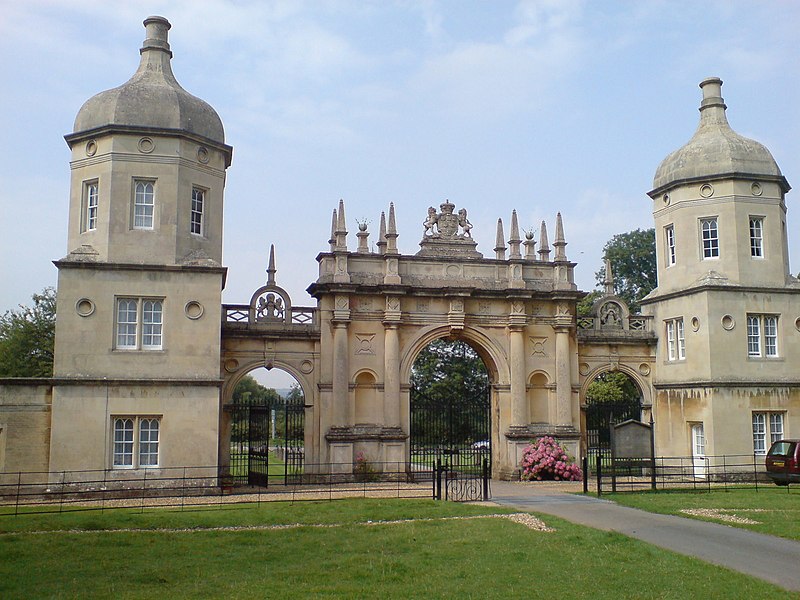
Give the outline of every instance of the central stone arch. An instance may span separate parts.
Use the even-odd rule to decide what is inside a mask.
[[[481,359],[486,369],[488,377],[489,431],[489,441],[493,456],[490,464],[507,464],[507,454],[504,440],[501,435],[502,426],[509,418],[501,408],[510,388],[508,359],[501,345],[501,340],[497,340],[488,332],[479,327],[467,327],[453,331],[448,325],[421,327],[403,349],[400,366],[402,425],[410,436],[413,432],[411,417],[412,391],[411,380],[412,368],[419,354],[434,341],[443,339],[453,341],[460,341],[469,345]]]

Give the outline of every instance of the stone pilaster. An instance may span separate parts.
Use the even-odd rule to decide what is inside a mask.
[[[571,426],[573,424],[571,403],[572,399],[571,370],[570,343],[570,327],[561,325],[555,327],[556,347],[555,365],[556,379],[556,424],[561,425]]]
[[[399,372],[400,362],[399,325],[395,322],[384,322],[385,332],[384,347],[384,424],[389,427],[400,427],[400,376]]]

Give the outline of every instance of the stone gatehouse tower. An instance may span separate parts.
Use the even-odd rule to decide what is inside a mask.
[[[498,218],[493,256],[479,253],[465,208],[447,200],[420,212],[419,252],[400,255],[394,205],[382,213],[373,252],[365,223],[348,239],[344,201],[334,208],[328,247],[318,255],[319,275],[308,289],[317,306],[298,307],[278,284],[275,255],[270,256],[267,281],[246,304],[220,304],[227,271],[221,262],[225,173],[233,158],[219,116],[209,105],[182,89],[172,73],[167,19],[149,16],[138,70],[127,83],[92,97],[81,107],[69,136],[71,174],[67,256],[55,262],[59,272],[54,378],[48,380],[0,382],[0,472],[106,470],[112,478],[151,469],[168,478],[172,468],[204,467],[211,478],[231,467],[231,403],[235,385],[255,367],[283,368],[296,378],[305,394],[303,443],[306,464],[348,470],[359,452],[373,461],[404,465],[410,461],[410,384],[413,361],[430,341],[443,338],[466,341],[485,362],[490,382],[490,438],[493,476],[514,477],[526,442],[542,434],[554,435],[577,457],[587,447],[586,396],[591,381],[609,371],[623,371],[641,391],[641,419],[655,421],[656,451],[662,456],[763,453],[771,438],[800,434],[800,379],[793,370],[800,356],[800,284],[789,271],[785,196],[790,187],[766,147],[733,132],[727,122],[719,79],[704,80],[700,125],[694,137],[659,166],[651,193],[656,230],[659,286],[643,302],[645,314],[634,316],[614,293],[611,277],[590,315],[577,316],[578,291],[561,218],[556,216],[552,246],[546,225],[521,237],[515,211],[506,225]]]
[[[73,132],[65,137],[72,153],[68,244],[69,254],[55,263],[59,271],[54,375],[49,460],[49,470],[102,469],[112,467],[138,468],[150,465],[216,464],[219,411],[220,304],[226,271],[221,265],[225,170],[231,164],[232,148],[226,144],[221,119],[208,104],[185,91],[173,77],[167,33],[171,25],[160,16],[145,19],[146,34],[138,70],[125,84],[92,97],[82,106],[76,118]],[[123,443],[116,453],[109,451],[111,440]],[[139,451],[148,443],[154,453]]]

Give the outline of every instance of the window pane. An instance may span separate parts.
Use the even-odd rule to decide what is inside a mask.
[[[154,200],[154,186],[152,182],[146,182],[138,181],[135,185],[134,218],[134,228],[141,229],[153,229]]]
[[[667,258],[668,266],[676,264],[676,253],[675,246],[674,227],[669,225],[666,229]]]
[[[754,454],[764,454],[766,451],[766,420],[765,413],[753,413],[752,421],[753,441]]]
[[[750,218],[749,225],[750,223],[750,233],[751,255],[753,257],[763,257],[763,218]]]
[[[137,326],[137,301],[134,299],[119,299],[117,309],[117,325],[116,348],[136,348]]]
[[[717,224],[717,218],[711,219],[704,219],[701,221],[702,231],[702,240],[703,258],[714,258],[719,256],[719,244]]]
[[[139,466],[158,466],[159,421],[156,419],[141,419],[140,424],[139,451]]]
[[[783,413],[770,413],[770,442],[773,443],[783,438]]]
[[[676,319],[675,324],[676,324],[677,346],[677,359],[685,359],[685,346],[684,325],[682,317],[681,319]]]
[[[202,233],[202,227],[204,204],[204,191],[196,188],[192,190],[191,222],[190,229],[191,233],[201,235]]]
[[[96,183],[92,183],[86,185],[86,219],[85,228],[87,231],[96,229],[97,222],[98,200],[98,187]]]
[[[113,466],[133,466],[133,419],[114,419],[114,435]]]
[[[162,307],[162,302],[155,300],[146,300],[143,302],[142,319],[143,324],[142,331],[142,344],[143,348],[161,348],[162,344],[162,320],[163,316]]]
[[[666,323],[667,333],[667,338],[668,360],[675,360],[676,356],[675,322],[671,320]]]
[[[747,317],[747,333],[748,355],[751,356],[761,356],[760,339],[760,317],[751,315]]]
[[[777,339],[777,317],[772,316],[764,317],[764,344],[765,356],[778,356]]]

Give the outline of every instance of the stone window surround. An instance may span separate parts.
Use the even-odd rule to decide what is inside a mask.
[[[667,361],[672,362],[682,361],[686,359],[685,344],[685,330],[683,317],[672,318],[665,320],[665,328],[666,334],[665,338],[667,353]]]
[[[748,220],[750,244],[750,258],[761,259],[765,258],[764,253],[764,225],[765,217],[762,215],[750,215]]]
[[[193,186],[191,196],[190,223],[190,232],[192,235],[203,236],[205,233],[205,199],[207,190],[199,186]]]
[[[753,359],[765,358],[770,359],[779,357],[778,332],[779,315],[771,314],[760,314],[748,313],[746,318],[747,346],[747,352],[748,358]]]
[[[158,351],[163,350],[164,298],[146,297],[120,296],[115,299],[114,350],[119,351]],[[133,308],[129,304],[123,309],[122,303],[133,303]],[[128,339],[121,342],[121,335]],[[132,337],[133,343],[129,343]],[[122,308],[125,312],[121,313]]]
[[[699,218],[700,240],[700,254],[701,260],[713,260],[720,258],[720,242],[718,218],[717,215]]]
[[[113,415],[111,419],[111,468],[119,469],[158,468],[160,463],[160,447],[161,415]]]
[[[98,179],[94,179],[83,181],[83,189],[81,205],[81,210],[80,231],[83,233],[96,230],[97,224],[99,201],[99,184]]]
[[[754,411],[752,414],[752,425],[753,447],[754,454],[759,455],[765,455],[770,445],[776,441],[784,437],[785,411]],[[769,444],[766,443],[769,438]]]
[[[664,227],[666,255],[666,267],[668,268],[676,264],[676,258],[675,235],[674,224],[670,224]]]
[[[156,180],[152,178],[142,177],[135,177],[132,181],[131,229],[138,230],[151,230],[155,229],[156,197]]]

